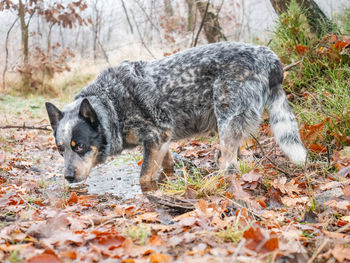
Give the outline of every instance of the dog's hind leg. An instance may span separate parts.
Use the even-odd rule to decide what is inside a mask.
[[[239,172],[239,166],[237,158],[239,147],[244,138],[257,129],[261,121],[261,117],[264,107],[266,99],[263,92],[268,88],[267,83],[257,75],[249,70],[244,68],[234,68],[222,75],[215,81],[213,90],[214,100],[214,108],[217,119],[217,123],[221,147],[222,158],[221,169],[228,169],[235,168]]]
[[[243,136],[243,134],[239,132],[238,133],[233,131],[232,126],[236,122],[232,121],[227,122],[223,124],[224,123],[218,125],[220,141],[221,158],[222,160],[220,165],[220,169],[230,172],[233,170],[239,171],[238,156],[238,152]],[[236,127],[237,129],[237,124]]]

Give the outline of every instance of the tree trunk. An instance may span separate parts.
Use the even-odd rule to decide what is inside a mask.
[[[330,20],[320,8],[314,0],[295,0],[298,4],[306,13],[307,19],[310,26],[312,32],[316,34],[319,38],[325,33],[330,33],[334,30],[334,26]],[[287,11],[291,0],[270,0],[271,4],[278,15]]]
[[[187,25],[187,31],[192,31],[194,28],[194,15],[193,8],[194,0],[186,0],[188,8]]]
[[[29,56],[28,41],[29,43],[28,26],[25,20],[25,13],[24,6],[21,0],[19,0],[19,2],[18,15],[20,19],[21,31],[21,40],[23,56],[23,62],[24,74],[22,75],[22,79],[25,91],[29,91],[30,84],[29,77],[29,67],[28,69]]]
[[[222,41],[226,41],[227,39],[223,33],[218,19],[218,15],[214,7],[209,2],[201,1],[197,1],[196,4],[201,16],[204,23],[203,26],[205,35],[209,43],[213,43]],[[209,5],[208,7],[206,6]]]
[[[173,9],[171,3],[171,1],[169,0],[164,0],[164,5],[166,14],[169,16],[173,16]]]

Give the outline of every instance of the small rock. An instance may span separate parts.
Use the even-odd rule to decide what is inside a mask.
[[[321,204],[330,200],[335,197],[339,197],[345,195],[340,187],[337,188],[331,189],[321,193],[317,195],[316,196],[316,201]]]

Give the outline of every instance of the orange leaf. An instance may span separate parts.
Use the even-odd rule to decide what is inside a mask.
[[[303,55],[310,50],[309,49],[307,46],[300,45],[297,45],[295,48],[295,49],[299,54]]]
[[[267,241],[266,241],[264,246],[269,250],[272,251],[278,248],[279,247],[278,238],[274,237],[272,238]]]
[[[143,163],[143,159],[137,162],[137,163],[139,166]]]
[[[324,129],[324,124],[327,120],[327,119],[316,125],[310,125],[310,126],[306,124],[302,125],[302,126],[300,130],[300,134],[302,141],[307,143],[311,143],[318,139],[322,134]]]
[[[50,254],[45,252],[39,255],[34,256],[27,260],[29,261],[26,262],[31,263],[60,263],[61,261],[56,255],[52,254]]]
[[[76,256],[76,252],[68,250],[66,251],[65,251],[61,253],[60,254],[61,257],[69,258],[70,259],[74,259],[72,260],[76,259],[77,255]]]
[[[327,148],[325,146],[318,144],[310,144],[308,147],[312,152],[317,153],[325,153],[327,152]]]
[[[164,243],[162,238],[160,237],[162,236],[156,235],[155,235],[151,237],[149,243],[152,246],[160,246]]]
[[[68,205],[70,205],[70,206],[78,202],[79,198],[75,192],[72,192],[70,196],[67,201]]]
[[[350,46],[350,42],[346,41],[338,41],[334,44],[334,48],[340,51],[342,51],[345,47]]]
[[[261,207],[266,208],[267,207],[265,201],[261,198],[260,197],[257,201]]]
[[[150,262],[153,263],[166,263],[171,262],[171,258],[170,256],[166,254],[161,254],[155,253],[150,256]]]
[[[259,228],[250,227],[250,228],[243,233],[243,237],[247,239],[252,239],[256,241],[260,241],[264,238]]]

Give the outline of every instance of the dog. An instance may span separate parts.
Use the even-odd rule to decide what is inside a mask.
[[[306,151],[300,139],[296,121],[282,88],[283,74],[282,64],[276,54],[267,47],[243,43],[220,42],[192,48],[158,60],[150,61],[124,61],[117,66],[106,69],[92,83],[85,87],[76,95],[75,100],[61,111],[48,101],[46,107],[59,153],[64,157],[65,177],[69,182],[78,182],[87,178],[92,167],[105,161],[106,157],[119,154],[122,150],[141,145],[143,149],[143,162],[141,167],[140,184],[143,192],[154,190],[164,174],[171,176],[173,172],[173,160],[169,147],[170,142],[214,131],[218,131],[222,157],[221,168],[226,169],[237,166],[237,152],[243,139],[258,129],[265,108],[269,110],[270,121],[275,139],[286,155],[296,164],[303,164],[306,159]]]

